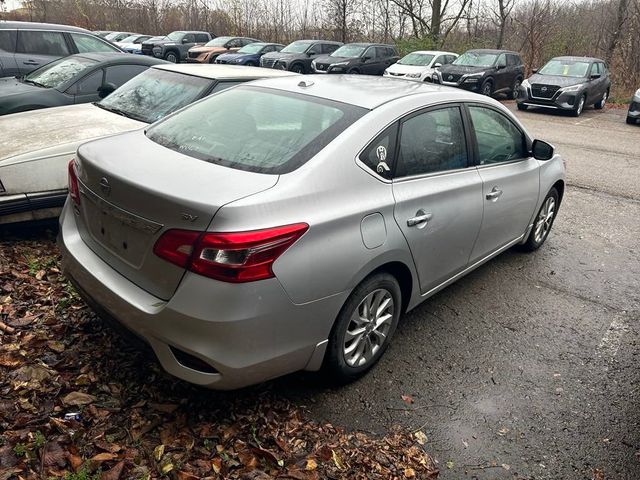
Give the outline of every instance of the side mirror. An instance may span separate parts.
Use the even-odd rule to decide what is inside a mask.
[[[533,141],[532,148],[532,154],[535,159],[544,161],[549,160],[553,158],[554,152],[554,147],[550,144],[541,140],[537,139]]]
[[[533,74],[534,72],[534,74],[538,72],[539,69],[538,68],[534,68],[530,71],[532,71]]]
[[[183,44],[191,43],[188,38],[183,38],[181,42]]]
[[[436,62],[433,66],[434,68],[438,68],[442,66],[442,65],[439,61],[437,64]]]
[[[506,68],[506,64],[498,64],[496,67],[498,70]]]
[[[109,82],[104,84],[98,89],[98,94],[99,98],[103,99],[114,91],[115,91],[117,87],[115,84]]]
[[[363,62],[366,62],[372,59],[372,57],[370,56],[363,56],[362,59]]]

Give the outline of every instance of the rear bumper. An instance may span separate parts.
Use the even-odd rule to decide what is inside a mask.
[[[62,252],[64,272],[87,300],[148,343],[165,370],[175,376],[192,383],[216,389],[233,389],[257,383],[302,369],[314,370],[320,367],[332,325],[347,295],[340,294],[301,305],[293,304],[276,278],[245,284],[230,284],[219,282],[194,274],[186,273],[174,296],[166,302],[141,289],[119,274],[87,247],[78,233],[75,215],[67,204],[60,219],[59,246]],[[215,369],[213,373],[189,367],[177,360],[184,353],[206,363]]]
[[[49,218],[54,218],[58,216],[65,201],[67,194],[67,189],[60,189],[51,191],[20,194],[4,196],[0,196],[0,224],[5,224],[38,220]]]

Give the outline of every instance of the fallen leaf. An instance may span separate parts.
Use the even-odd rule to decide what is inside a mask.
[[[425,445],[427,441],[427,436],[422,431],[418,431],[414,433],[414,437],[415,437],[417,442],[421,445]]]
[[[162,444],[155,447],[153,452],[153,456],[156,461],[159,462],[162,458],[164,454],[165,447],[164,444]]]
[[[75,391],[70,393],[63,397],[62,401],[65,405],[74,406],[78,406],[90,404],[96,400],[96,397],[79,391]]]
[[[313,459],[307,459],[306,462],[305,469],[311,471],[315,470],[318,466],[316,461]]]
[[[116,458],[116,455],[107,452],[103,452],[98,454],[97,454],[90,459],[91,461],[96,462],[101,462],[108,461],[112,460]]]
[[[344,464],[338,454],[333,449],[331,450],[332,454],[332,459],[334,463],[338,469],[343,470],[346,468]]]
[[[405,478],[415,478],[416,474],[413,468],[405,468],[404,473]]]
[[[115,466],[108,470],[104,472],[100,475],[100,480],[119,480],[122,474],[124,468],[125,462],[120,460]]]
[[[402,395],[401,397],[404,402],[409,405],[414,403],[414,400],[412,396],[410,395]]]
[[[64,451],[60,445],[56,442],[49,442],[45,443],[44,447],[43,460],[42,458],[43,465],[48,467],[55,466],[62,467],[66,465],[66,455]]]

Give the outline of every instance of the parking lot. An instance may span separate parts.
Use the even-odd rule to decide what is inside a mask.
[[[640,242],[640,128],[624,124],[624,110],[609,109],[603,112],[589,109],[579,118],[533,111],[516,113],[534,135],[552,142],[567,161],[568,188],[551,236],[544,247],[531,255],[509,251],[433,297],[404,318],[391,347],[377,368],[356,384],[334,390],[309,387],[314,378],[291,377],[278,382],[290,395],[309,407],[314,416],[352,428],[380,432],[397,423],[427,433],[427,448],[439,463],[442,479],[478,478],[593,479],[595,469],[602,469],[608,479],[640,479]]]
[[[566,160],[568,187],[551,236],[541,249],[530,255],[510,250],[438,294],[404,317],[387,354],[371,373],[352,385],[330,389],[316,374],[302,373],[238,392],[223,393],[189,390],[202,405],[223,405],[236,397],[260,404],[264,389],[286,397],[307,409],[311,418],[366,432],[387,433],[395,424],[427,434],[426,450],[438,461],[441,479],[584,479],[599,478],[637,480],[640,476],[640,369],[640,252],[638,240],[640,233],[640,128],[624,124],[624,110],[610,109],[599,111],[589,109],[579,118],[533,111],[516,113],[533,135],[553,143]],[[594,476],[595,471],[604,471],[605,477]],[[506,103],[515,112],[515,103]]]

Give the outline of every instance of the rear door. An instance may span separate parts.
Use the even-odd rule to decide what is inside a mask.
[[[393,181],[393,191],[396,203],[394,213],[395,219],[409,245],[418,274],[421,292],[426,293],[466,268],[482,219],[482,182],[478,171],[473,165],[469,139],[463,125],[463,109],[458,103],[424,110],[409,116],[401,122],[397,152],[397,159]]]
[[[0,77],[13,76],[17,76],[21,74],[16,62],[15,55],[17,32],[16,30],[0,30]]]
[[[67,56],[72,53],[67,43],[65,36],[62,32],[39,30],[17,30],[17,37],[16,54],[15,56],[17,65],[21,74],[26,74],[37,68],[61,57]]]
[[[471,263],[509,244],[523,235],[533,217],[539,194],[539,162],[530,156],[526,138],[523,132],[502,112],[489,106],[476,104],[469,104],[468,109],[473,133],[476,143],[477,170],[482,180],[482,189],[483,217],[482,226],[471,256]]]

